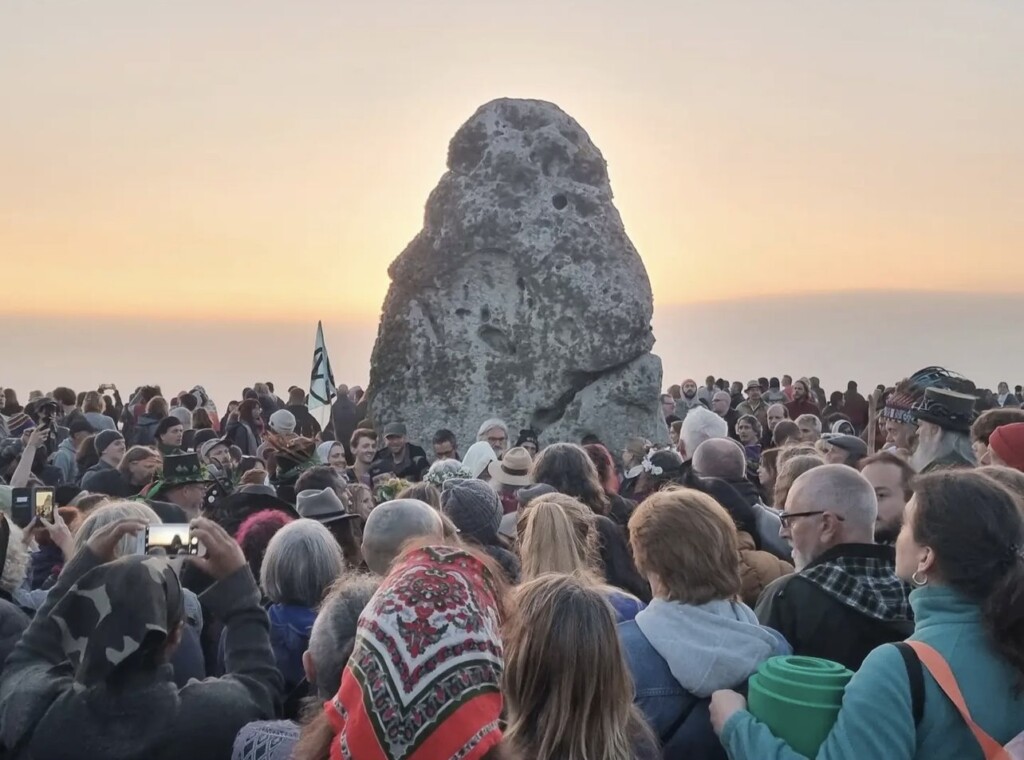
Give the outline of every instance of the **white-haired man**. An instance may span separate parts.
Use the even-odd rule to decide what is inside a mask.
[[[907,587],[896,575],[894,548],[876,545],[874,539],[878,506],[873,486],[859,472],[845,465],[824,465],[806,472],[796,480],[787,498],[780,534],[791,543],[797,573],[774,581],[765,589],[755,609],[761,623],[781,633],[792,646],[795,654],[830,659],[856,671],[869,652],[880,644],[903,640],[914,631]]]
[[[488,443],[492,448],[499,459],[502,457],[509,446],[509,430],[507,424],[502,420],[497,418],[493,418],[485,421],[480,427],[478,431],[477,438],[478,442],[483,441]]]
[[[704,442],[716,438],[726,438],[728,434],[728,425],[722,417],[711,411],[702,407],[694,407],[688,413],[681,426],[680,439],[683,450],[680,452],[685,462],[691,460],[698,447]]]
[[[970,436],[970,429],[975,417],[975,396],[940,388],[931,387],[926,389],[922,400],[911,411],[918,425],[916,446],[910,458],[910,464],[918,472],[922,474],[941,469],[972,467],[975,462]]]

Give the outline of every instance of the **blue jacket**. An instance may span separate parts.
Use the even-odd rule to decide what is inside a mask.
[[[316,610],[304,607],[281,604],[272,604],[268,609],[271,642],[278,669],[285,680],[285,694],[295,688],[305,677],[302,662],[302,655],[307,649],[313,624],[316,618]]]
[[[894,645],[881,645],[870,653],[847,687],[838,720],[817,755],[818,760],[861,760],[872,757],[888,760],[921,760],[945,757],[960,760],[983,760],[981,749],[960,716],[928,672],[924,672],[925,692],[923,716],[919,726],[914,725],[909,683],[903,659]],[[916,627],[911,639],[928,643],[947,660],[976,723],[999,743],[1004,745],[1024,730],[1024,696],[1013,694],[1017,673],[991,646],[978,604],[947,588],[926,586],[911,592],[910,601],[915,613]],[[797,760],[802,757],[773,735],[747,711],[740,711],[726,722],[721,737],[732,760]]]
[[[635,700],[661,744],[664,760],[725,760],[725,752],[710,723],[709,711],[710,693],[720,688],[742,688],[760,663],[771,656],[790,653],[790,647],[778,633],[759,625],[752,610],[740,603],[714,602],[696,607],[656,599],[632,621],[618,625],[619,637],[635,683]]]

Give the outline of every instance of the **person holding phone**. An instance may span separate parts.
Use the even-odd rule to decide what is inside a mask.
[[[0,742],[33,757],[187,757],[191,760],[219,760],[230,755],[235,734],[248,722],[273,717],[283,685],[271,651],[266,613],[259,604],[260,592],[239,546],[220,526],[204,518],[192,522],[192,530],[206,549],[206,556],[187,558],[216,582],[200,597],[207,608],[225,624],[227,675],[190,683],[178,689],[168,660],[181,639],[184,622],[183,590],[177,576],[166,558],[135,555],[112,559],[123,538],[145,531],[145,522],[125,519],[100,528],[68,565],[7,662],[0,688]]]

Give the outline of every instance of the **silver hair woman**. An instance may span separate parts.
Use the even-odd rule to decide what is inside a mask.
[[[344,557],[337,542],[327,528],[315,520],[299,519],[282,528],[270,541],[263,561],[260,582],[266,596],[276,604],[315,608],[319,605],[327,589],[340,577],[344,570]]]
[[[345,560],[337,541],[325,526],[315,520],[301,519],[289,524],[276,533],[269,543],[262,566],[260,584],[272,604],[268,610],[272,644],[278,668],[285,680],[286,693],[292,691],[304,678],[302,657],[308,646],[317,610],[327,590],[344,573]]]

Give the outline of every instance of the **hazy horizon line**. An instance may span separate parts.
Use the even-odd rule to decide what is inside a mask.
[[[146,314],[88,310],[74,310],[63,312],[6,309],[0,304],[0,316],[15,319],[42,319],[48,321],[84,318],[107,322],[120,322],[141,316],[148,321],[167,323],[200,323],[215,319],[219,322],[241,325],[270,322],[286,324],[307,324],[318,320],[344,323],[354,325],[373,325],[379,323],[379,315],[357,315],[327,311],[319,315],[287,313],[277,314],[270,312],[260,314],[255,319],[233,314],[185,312],[175,314],[159,312]],[[844,299],[869,298],[924,297],[930,299],[983,297],[1012,299],[1024,296],[1024,290],[987,289],[983,290],[963,290],[912,288],[841,288],[744,295],[728,298],[709,298],[665,303],[654,297],[655,318],[660,311],[719,305],[764,304],[839,297]]]

